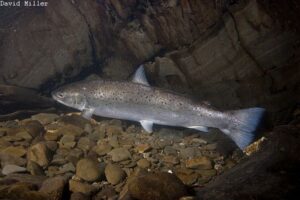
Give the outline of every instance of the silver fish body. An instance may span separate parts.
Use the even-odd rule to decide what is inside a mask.
[[[122,119],[136,121],[140,122],[146,131],[151,132],[153,124],[157,124],[173,126],[177,126],[191,128],[207,132],[207,127],[218,128],[231,137],[241,149],[249,144],[253,138],[253,134],[261,118],[264,109],[260,108],[252,108],[243,110],[222,112],[215,109],[206,104],[197,102],[186,96],[162,89],[150,87],[145,77],[143,68],[139,68],[136,73],[132,82],[103,80],[85,81],[71,84],[60,88],[52,94],[53,98],[59,102],[82,111],[84,116],[88,118],[93,114],[105,117]]]

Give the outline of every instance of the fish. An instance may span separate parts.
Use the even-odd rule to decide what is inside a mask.
[[[53,99],[58,102],[81,111],[83,117],[89,119],[94,115],[110,118],[114,118],[139,122],[146,132],[153,132],[153,124],[188,128],[198,130],[204,132],[208,132],[210,128],[217,128],[232,139],[241,150],[247,147],[253,140],[255,136],[256,130],[260,123],[265,112],[265,108],[256,107],[234,110],[222,111],[215,108],[206,102],[200,102],[188,96],[164,89],[150,86],[145,74],[144,66],[141,66],[136,70],[131,81],[94,80],[74,82],[61,87],[51,93]]]

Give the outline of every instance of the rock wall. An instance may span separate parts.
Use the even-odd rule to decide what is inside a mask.
[[[138,65],[146,62],[147,71],[153,85],[190,93],[223,109],[252,106],[264,106],[272,113],[280,113],[278,119],[271,117],[276,122],[286,119],[286,114],[299,99],[299,60],[299,40],[295,32],[280,28],[278,21],[273,14],[272,9],[266,9],[267,1],[244,0],[236,1],[219,0],[215,1],[205,0],[152,0],[148,1],[132,0],[87,1],[70,0],[64,1],[52,0],[46,8],[15,9],[1,8],[0,37],[0,83],[42,90],[48,90],[77,76],[81,78],[92,71],[101,74],[104,78],[119,79],[126,79]]]
[[[90,35],[89,28],[83,17],[79,15],[77,9],[72,5],[70,1],[51,1],[51,6],[44,8],[33,8],[27,9],[21,8],[13,12],[7,11],[7,15],[15,14],[15,16],[7,21],[2,31],[0,51],[1,51],[0,68],[1,82],[9,84],[31,88],[38,88],[50,78],[56,75],[71,76],[79,73],[83,66],[91,65],[93,60],[92,53],[92,47],[90,41]],[[6,18],[4,17],[4,23]]]
[[[57,80],[77,75],[83,68],[91,66],[102,67],[105,75],[114,78],[126,78],[133,70],[135,66],[151,58],[164,49],[171,49],[190,44],[198,38],[199,34],[205,32],[207,28],[217,21],[217,15],[212,2],[207,0],[197,1],[182,1],[185,7],[179,6],[179,2],[175,3],[160,1],[130,1],[113,0],[109,1],[96,1],[92,0],[82,1],[70,0],[64,1],[52,0],[46,8],[15,9],[7,8],[2,8],[1,39],[1,57],[0,64],[1,82],[38,89],[50,79],[56,78]],[[195,10],[192,14],[192,10],[185,10],[191,7]],[[198,10],[205,10],[205,12],[198,12]]]
[[[229,11],[222,16],[222,21],[209,31],[205,37],[201,37],[191,45],[182,49],[170,52],[162,58],[156,58],[156,60],[148,65],[149,71],[156,72],[152,74],[153,79],[161,78],[166,80],[166,76],[161,74],[168,68],[168,76],[175,76],[184,83],[187,80],[186,88],[190,88],[192,93],[201,99],[210,101],[212,104],[224,109],[232,109],[240,107],[257,106],[261,106],[266,107],[269,112],[271,121],[276,122],[287,120],[286,115],[276,115],[283,111],[287,111],[299,98],[299,82],[298,78],[300,73],[299,62],[295,57],[299,51],[295,41],[299,41],[295,33],[287,31],[279,30],[275,20],[268,15],[256,1],[249,1],[248,3],[231,7]],[[167,60],[172,66],[160,62],[161,59]],[[179,74],[170,68],[181,69]],[[171,82],[166,87],[171,87],[175,84]],[[157,81],[158,85],[163,81]]]

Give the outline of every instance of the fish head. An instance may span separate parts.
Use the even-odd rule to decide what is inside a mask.
[[[56,90],[51,93],[53,99],[56,101],[69,107],[71,107],[82,111],[82,110],[86,108],[87,104],[87,99],[84,93],[84,92],[83,88],[79,87],[78,87],[75,85],[67,85]]]

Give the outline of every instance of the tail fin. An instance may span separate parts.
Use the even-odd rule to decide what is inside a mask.
[[[260,123],[261,120],[265,111],[265,109],[256,107],[257,108],[252,108],[233,111],[232,112],[234,119],[232,127],[232,129],[223,129],[222,131],[226,134],[230,136],[240,149],[244,149],[246,147],[251,143],[255,136],[255,132]]]

